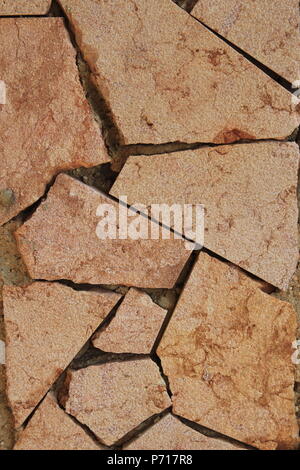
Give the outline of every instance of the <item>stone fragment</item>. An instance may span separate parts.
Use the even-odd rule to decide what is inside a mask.
[[[121,353],[150,354],[151,350],[159,332],[166,315],[167,311],[155,304],[147,294],[136,289],[131,288],[125,297],[114,318],[105,329],[95,334],[93,341],[93,346],[107,352]]]
[[[73,359],[117,302],[121,296],[110,292],[98,291],[76,291],[66,286],[56,283],[36,282],[26,287],[4,286],[3,293],[4,315],[6,334],[6,361],[8,398],[14,415],[16,428],[22,424],[59,376]]]
[[[149,418],[161,412],[169,407],[171,403],[163,380],[156,364],[149,359],[108,363],[75,371],[69,371],[66,381],[68,389],[62,403],[67,412],[83,424],[87,425],[105,445],[111,446],[136,427]]]
[[[75,57],[76,53],[70,41],[62,18],[3,18],[1,22],[0,37],[1,49],[0,53],[1,73],[0,79],[5,82],[7,99],[5,104],[0,104],[0,225],[17,215],[21,211],[35,202],[44,194],[46,187],[55,175],[64,170],[80,167],[92,167],[110,160],[106,150],[97,125],[80,83]]]
[[[286,289],[297,265],[298,259],[298,231],[297,227],[298,213],[296,193],[299,162],[299,150],[297,144],[268,142],[209,148],[148,157],[136,156],[129,158],[111,191],[113,196],[126,195],[131,205],[136,201],[147,206],[151,204],[203,204],[205,208],[205,227],[204,244],[207,248],[275,286]]]
[[[51,393],[49,393],[37,409],[26,427],[21,433],[17,442],[14,447],[14,450],[101,450],[101,447],[97,445],[87,433],[77,424],[59,407]]]
[[[0,364],[0,424],[1,422],[0,429],[0,451],[4,450],[8,450],[12,448],[14,441],[14,432],[12,416],[7,402],[6,391],[6,381],[5,366]],[[1,317],[0,320],[1,323]]]
[[[292,133],[298,125],[300,119],[292,102],[292,95],[272,79],[208,30],[195,19],[170,0],[111,0],[105,1],[59,0],[74,29],[78,44],[95,75],[96,83],[111,109],[114,120],[121,134],[123,144],[156,144],[179,141],[184,142],[203,142],[226,143],[243,139],[284,138]]]
[[[105,217],[97,216],[97,211],[100,205],[109,204],[109,210],[115,212],[118,221],[119,205],[108,197],[96,190],[66,175],[59,175],[49,193],[46,201],[40,206],[31,219],[22,226],[16,233],[19,249],[32,278],[49,280],[62,279],[68,279],[78,283],[127,285],[139,287],[160,288],[170,288],[174,285],[190,254],[183,241],[172,238],[168,239],[153,240],[149,239],[137,240],[131,238],[123,239],[115,238],[99,239],[96,233],[98,225]],[[135,217],[135,212],[129,211]]]
[[[164,372],[168,376],[173,397],[174,413],[216,431],[261,449],[280,449],[295,448],[299,442],[299,433],[295,413],[294,376],[294,366],[291,359],[292,353],[292,343],[295,339],[296,323],[295,311],[290,304],[278,300],[261,291],[255,282],[233,266],[201,253],[196,263],[177,306],[158,350]]]
[[[252,56],[292,83],[300,78],[300,46],[299,23],[299,0],[292,0],[285,2],[278,0],[254,0],[250,2],[238,0],[218,0],[211,2],[204,0],[199,0],[192,11],[192,15]]]
[[[51,0],[0,0],[0,16],[26,15],[42,15],[47,14],[50,8],[51,4]]]
[[[128,445],[124,446],[124,450],[243,450],[242,448],[220,439],[208,437],[182,423],[179,419],[169,414],[168,414],[156,423]]]

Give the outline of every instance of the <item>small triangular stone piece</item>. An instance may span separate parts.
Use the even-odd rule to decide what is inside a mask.
[[[37,409],[24,430],[20,434],[13,450],[47,450],[51,451],[70,450],[101,450],[101,446],[96,444],[91,437],[62,410],[57,403],[53,395],[50,392],[44,399]]]
[[[4,315],[6,335],[6,362],[8,399],[14,415],[16,428],[21,426],[26,419],[56,380],[74,358],[118,301],[121,296],[112,292],[98,291],[78,291],[58,283],[36,282],[25,287],[4,286],[3,293]]]
[[[140,360],[108,363],[75,371],[69,371],[66,380],[66,389],[62,395],[62,404],[67,412],[89,428],[104,444],[111,446],[150,417],[160,413],[171,405],[169,397],[158,367],[150,358]]]
[[[28,15],[45,15],[49,11],[51,4],[51,0],[0,0],[0,16]]]
[[[72,25],[79,47],[95,75],[95,82],[111,110],[114,121],[120,131],[122,144],[158,144],[178,141],[190,143],[199,142],[224,143],[246,139],[287,138],[299,124],[300,118],[296,111],[298,100],[293,101],[289,92],[206,28],[171,0],[108,0],[104,1],[80,0],[59,0]]]
[[[280,301],[262,291],[256,282],[249,278],[236,267],[209,256],[204,253],[200,253],[166,331],[158,348],[158,354],[162,361],[162,367],[169,380],[172,396],[174,413],[208,428],[261,449],[295,449],[299,443],[299,429],[296,421],[294,388],[295,374],[295,367],[292,362],[293,344],[296,334],[296,313],[290,304]]]
[[[137,289],[131,288],[126,295],[114,318],[104,329],[96,333],[93,342],[93,346],[107,352],[118,353],[150,354],[152,348],[165,318],[167,311],[163,309],[152,301],[151,297],[145,293]]]

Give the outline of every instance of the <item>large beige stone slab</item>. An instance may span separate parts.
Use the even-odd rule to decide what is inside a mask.
[[[51,0],[0,0],[0,16],[23,15],[43,15],[47,13],[51,5]]]
[[[220,439],[208,437],[185,425],[177,418],[168,413],[167,415],[126,446],[124,446],[124,450],[242,450],[242,448]]]
[[[167,312],[152,301],[151,297],[145,293],[136,289],[131,288],[125,297],[114,318],[104,330],[97,332],[93,340],[93,346],[107,352],[120,353],[150,354],[151,350],[161,328]]]
[[[298,232],[297,228],[298,212],[296,194],[299,160],[299,149],[295,143],[265,143],[206,148],[190,151],[148,157],[142,156],[130,157],[110,193],[118,198],[118,194],[127,195],[129,204],[139,202],[148,206],[155,203],[162,204],[203,204],[205,208],[205,226],[204,245],[209,249],[277,287],[286,289],[297,265],[298,259]]]
[[[69,371],[66,382],[68,388],[63,401],[66,411],[91,429],[105,445],[112,445],[151,416],[158,414],[171,405],[165,384],[155,363],[149,359],[110,363],[90,367],[76,371]]]
[[[174,413],[238,440],[262,449],[283,449],[296,447],[299,442],[299,431],[296,420],[294,386],[295,368],[292,362],[292,343],[295,339],[296,327],[296,314],[291,305],[276,299],[261,291],[256,282],[242,274],[237,268],[201,253],[196,263],[159,347],[158,352],[161,359],[164,372],[168,376],[173,397]]]
[[[25,429],[19,436],[18,440],[14,447],[14,450],[49,450],[53,451],[58,450],[101,450],[101,447],[97,445],[87,433],[77,424],[59,407],[51,393],[49,393],[37,409]]]
[[[76,61],[76,53],[71,43],[62,18],[6,18],[1,20],[0,38],[1,48],[0,55],[1,75],[6,91],[6,104],[0,104],[0,225],[17,215],[21,211],[35,202],[44,194],[46,187],[60,171],[81,167],[91,167],[110,160],[106,151],[101,135],[80,83]]]
[[[178,141],[187,142],[208,142],[225,143],[242,139],[283,138],[292,133],[299,123],[299,118],[292,103],[292,95],[194,19],[170,0],[111,0],[107,1],[93,0],[59,0],[73,27],[80,48],[95,74],[95,79],[100,91],[110,106],[116,124],[120,131],[124,144],[147,143],[155,144]]]
[[[211,2],[204,0],[199,0],[191,12],[197,18],[227,39],[289,81],[293,82],[300,79],[300,46],[299,23],[299,0],[290,0],[285,2],[280,0],[252,0],[251,2],[239,0],[218,0]]]
[[[103,218],[96,215],[100,204],[108,204],[118,212],[118,204],[100,192],[66,175],[59,175],[49,193],[46,201],[40,206],[31,219],[22,226],[16,233],[19,249],[32,278],[49,280],[66,279],[79,283],[128,285],[130,286],[156,288],[170,288],[174,285],[190,254],[182,240],[166,239],[150,240],[135,240],[131,238],[124,239],[99,239],[96,233],[96,228]]]
[[[69,364],[117,302],[121,296],[111,292],[93,291],[76,291],[66,286],[56,283],[36,282],[26,287],[4,286],[3,293],[4,316],[6,333],[6,363],[8,399],[14,415],[16,428],[22,424],[59,376]]]

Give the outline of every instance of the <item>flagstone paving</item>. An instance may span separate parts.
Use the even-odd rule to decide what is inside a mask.
[[[49,10],[51,5],[51,0],[0,0],[0,16],[27,15],[42,15],[46,14]]]

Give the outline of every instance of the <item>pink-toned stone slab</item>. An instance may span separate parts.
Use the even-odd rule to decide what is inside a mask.
[[[108,204],[118,212],[118,204],[96,190],[66,175],[59,175],[49,193],[46,201],[40,206],[31,219],[22,226],[16,233],[19,248],[29,272],[32,278],[52,280],[59,279],[68,279],[77,283],[129,285],[139,287],[160,288],[170,288],[174,285],[190,254],[182,240],[168,239],[151,240],[115,239],[99,239],[96,230],[103,217],[97,216],[97,210],[100,204]]]
[[[131,288],[125,297],[115,316],[108,326],[103,330],[97,333],[93,339],[93,346],[104,351],[116,353],[125,353],[146,354],[150,353],[166,315],[167,311],[163,309],[153,302],[150,296],[143,292],[133,288]]]
[[[196,263],[159,347],[158,353],[162,361],[164,373],[168,376],[173,397],[174,413],[238,440],[262,449],[278,449],[295,448],[299,442],[299,431],[295,415],[294,374],[295,368],[292,362],[292,344],[295,338],[296,328],[296,313],[290,304],[280,301],[260,290],[255,282],[233,266],[201,253]]]
[[[68,416],[57,404],[54,397],[49,393],[37,409],[25,429],[20,435],[17,442],[14,447],[15,450],[101,450],[101,447],[96,444],[87,433]]]
[[[242,139],[283,138],[292,133],[299,123],[299,117],[292,102],[292,95],[203,26],[195,19],[170,0],[112,0],[106,1],[88,0],[59,0],[74,29],[77,41],[86,59],[94,72],[97,85],[110,106],[116,124],[121,132],[124,144],[145,143],[155,144],[178,141],[187,142],[208,142],[225,143]]]
[[[47,13],[51,5],[51,0],[0,0],[0,16],[21,15],[43,15]]]
[[[101,441],[109,446],[120,440],[124,436],[147,419],[169,407],[171,403],[163,380],[156,364],[149,359],[110,363],[90,367],[76,371],[70,371],[66,379],[67,389],[63,401],[66,411],[91,429]]]
[[[55,381],[73,359],[120,298],[117,294],[111,292],[97,291],[76,291],[66,286],[56,283],[36,282],[26,287],[4,286],[3,293],[4,315],[6,334],[6,352],[7,386],[8,397],[15,419],[15,424],[18,428],[29,415]]]
[[[6,104],[0,104],[0,225],[7,221],[32,204],[44,194],[47,185],[59,171],[81,167],[90,167],[110,161],[97,125],[80,83],[76,61],[76,52],[71,43],[62,18],[1,18],[0,40],[1,46],[0,57],[1,69],[0,80],[4,81],[6,92]]]
[[[204,0],[199,0],[193,9],[191,14],[249,54],[289,81],[293,82],[300,79],[300,46],[299,23],[299,0],[290,0],[285,2],[280,0],[253,0],[249,1],[235,0],[218,0],[211,2]]]
[[[133,204],[137,201],[148,206],[155,203],[174,204],[203,204],[205,208],[205,226],[204,245],[209,249],[277,287],[286,289],[298,263],[298,232],[297,228],[298,212],[296,192],[299,162],[299,149],[295,143],[270,143],[265,143],[205,148],[191,151],[147,157],[143,156],[130,157],[110,193],[115,196],[127,195],[129,204]]]
[[[184,424],[177,418],[169,414],[168,414],[152,426],[136,439],[126,446],[124,446],[124,450],[244,450],[242,448],[220,439],[208,437],[192,429]]]

